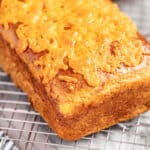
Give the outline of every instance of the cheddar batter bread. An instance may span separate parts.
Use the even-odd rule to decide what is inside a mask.
[[[96,132],[113,125],[121,121],[124,121],[134,117],[150,108],[150,45],[138,32],[136,27],[129,18],[118,9],[118,7],[109,0],[86,0],[86,4],[84,0],[30,0],[13,0],[1,0],[0,7],[0,63],[2,67],[11,77],[14,82],[24,91],[28,94],[30,101],[33,106],[43,117],[48,123],[58,134],[61,137],[68,140],[75,140],[91,133]]]

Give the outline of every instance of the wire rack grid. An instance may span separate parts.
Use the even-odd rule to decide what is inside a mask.
[[[13,150],[18,150],[16,149],[25,150],[85,150],[83,149],[90,150],[150,150],[150,111],[145,113],[134,119],[124,123],[119,124],[110,128],[86,137],[82,137],[80,140],[73,142],[64,141],[57,136],[48,126],[46,122],[44,122],[39,113],[35,112],[28,101],[26,94],[19,90],[11,81],[7,74],[0,69],[0,135],[2,130],[7,136],[0,136],[0,141],[0,145],[4,145],[7,141],[9,135],[9,140],[13,141],[16,146]],[[150,0],[125,0],[123,1],[116,1],[120,6],[120,8],[124,11],[134,20],[138,27],[141,33],[145,35],[148,38],[150,38]],[[0,146],[1,150],[10,150],[13,148],[3,147]]]

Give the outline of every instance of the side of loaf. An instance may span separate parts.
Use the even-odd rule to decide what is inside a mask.
[[[109,127],[119,122],[130,119],[146,111],[150,108],[150,45],[138,32],[135,26],[132,22],[125,14],[121,13],[117,6],[109,0],[87,0],[86,3],[82,0],[70,1],[58,0],[54,1],[52,0],[42,1],[28,0],[24,1],[14,0],[13,4],[11,0],[2,0],[0,3],[0,63],[3,69],[9,74],[12,79],[22,90],[28,94],[29,99],[35,110],[39,112],[52,129],[61,137],[68,140],[74,140]]]

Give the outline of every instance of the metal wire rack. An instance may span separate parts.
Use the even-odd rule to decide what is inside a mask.
[[[56,133],[53,132],[43,120],[40,115],[40,114],[34,111],[27,99],[26,93],[24,93],[17,88],[11,81],[7,74],[0,69],[0,131],[4,131],[6,135],[8,135],[10,140],[14,142],[17,147],[13,148],[15,149],[28,150],[85,150],[83,149],[90,150],[150,150],[150,111],[145,113],[134,119],[124,123],[121,123],[108,129],[102,131],[98,133],[82,138],[78,141],[72,142],[65,141],[59,138]],[[141,33],[150,38],[149,32],[150,30],[150,0],[126,0],[124,1],[115,1],[120,5],[121,9],[131,16],[131,17],[136,23]],[[5,136],[1,137],[0,135],[0,144],[9,138]],[[0,149],[5,150],[9,150],[8,148],[4,148],[0,147]]]

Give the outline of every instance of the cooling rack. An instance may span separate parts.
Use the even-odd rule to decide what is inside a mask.
[[[102,131],[98,133],[82,138],[78,141],[72,142],[65,141],[59,138],[56,133],[51,130],[48,126],[46,122],[44,122],[39,113],[35,112],[28,101],[26,94],[19,90],[11,81],[7,74],[0,69],[0,150],[63,150],[150,150],[150,111],[145,113],[134,119],[127,122],[121,123],[108,129]],[[122,10],[126,12],[135,22],[139,29],[141,33],[150,39],[150,0],[119,0],[115,2],[117,2]]]

